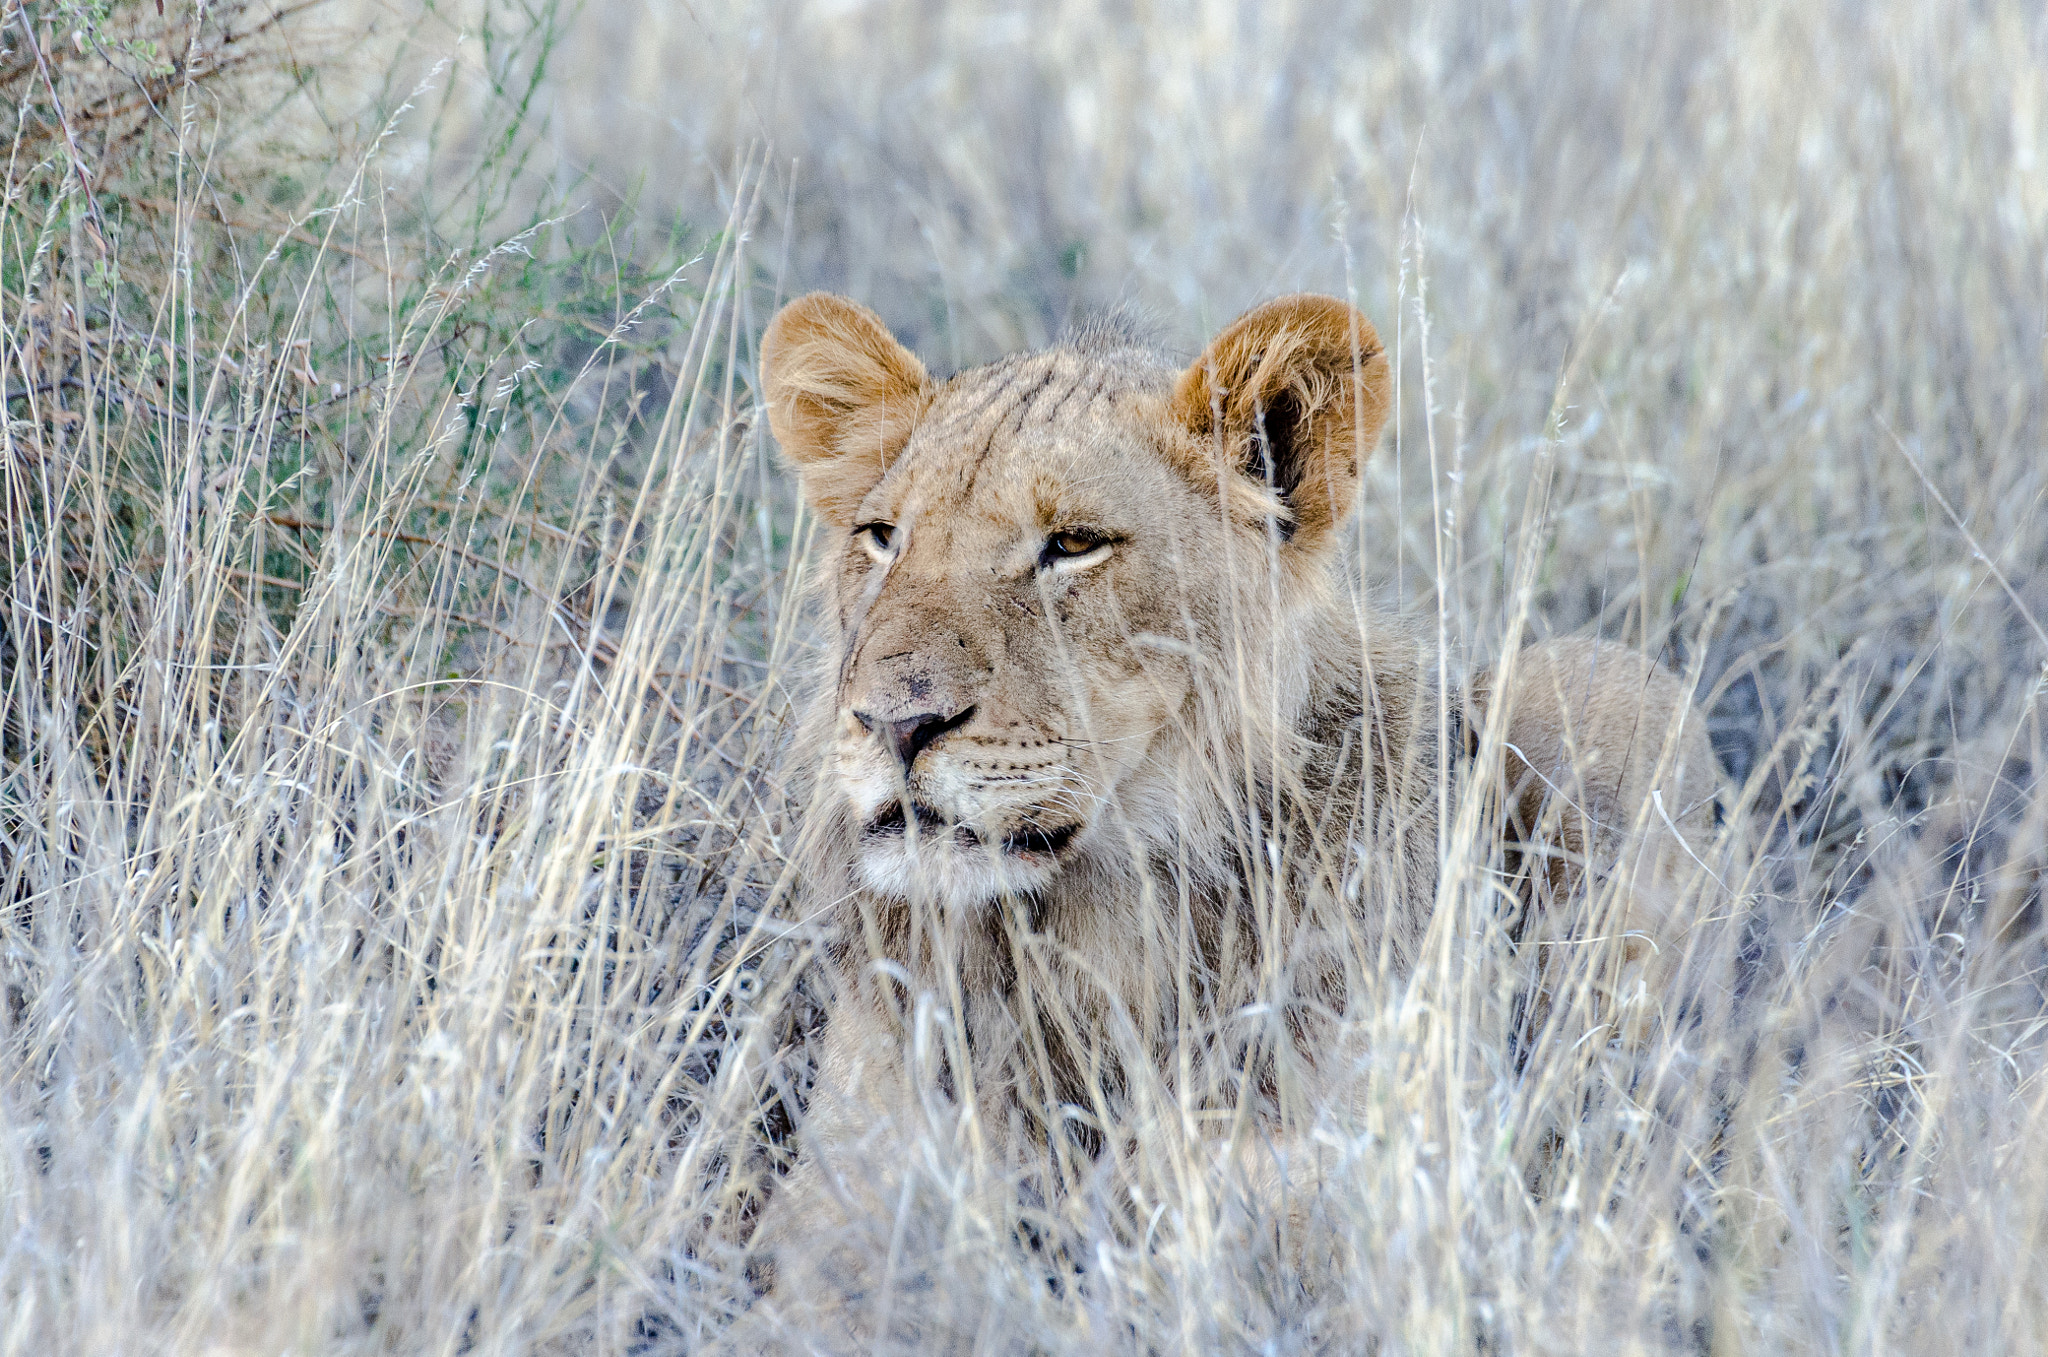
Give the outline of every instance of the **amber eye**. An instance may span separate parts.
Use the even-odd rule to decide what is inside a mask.
[[[896,526],[885,522],[874,522],[857,526],[854,530],[855,535],[872,554],[879,556],[885,555],[891,550]]]
[[[1095,551],[1104,544],[1103,540],[1085,532],[1069,530],[1053,534],[1047,541],[1044,554],[1048,561],[1074,558],[1087,555]]]

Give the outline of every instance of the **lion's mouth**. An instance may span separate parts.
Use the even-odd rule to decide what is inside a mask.
[[[1079,825],[1071,823],[1047,830],[1036,826],[1025,826],[1005,836],[1002,846],[1006,853],[1023,856],[1042,854],[1055,856],[1065,849],[1079,829]]]
[[[903,802],[899,799],[888,802],[866,826],[864,832],[871,837],[903,834],[906,829],[906,817]],[[912,802],[910,808],[921,830],[934,833],[948,829],[948,822],[938,811],[922,803]],[[960,830],[971,835],[973,831],[961,825]]]
[[[1051,828],[1026,825],[1007,833],[1000,841],[1001,852],[1013,856],[1057,856],[1069,845],[1081,826],[1072,823]],[[913,801],[908,809],[922,833],[936,834],[950,833],[964,848],[983,845],[983,836],[971,827],[953,823],[932,807]],[[886,804],[865,826],[864,835],[871,838],[900,836],[906,834],[908,822],[903,801],[897,800]]]

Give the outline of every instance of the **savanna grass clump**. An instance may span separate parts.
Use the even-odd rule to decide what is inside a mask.
[[[273,86],[303,49],[220,11],[12,16],[57,61],[8,67],[14,153],[0,243],[6,398],[4,612],[4,1060],[0,1165],[13,1222],[0,1273],[6,1351],[207,1351],[360,1344],[411,1351],[614,1324],[587,1227],[640,1257],[632,1213],[681,1224],[656,1250],[694,1248],[718,1132],[692,1139],[734,1028],[731,1005],[710,1002],[766,890],[734,864],[771,760],[755,722],[790,624],[775,611],[786,538],[737,508],[753,487],[731,303],[751,264],[737,234],[668,239],[642,258],[583,221],[511,223],[493,200],[530,138],[514,117],[463,132],[483,152],[467,178],[394,186],[393,156],[418,140],[452,71],[437,70],[362,138],[320,151],[303,100]],[[497,1274],[519,1275],[553,1252],[554,1283],[506,1293]]]

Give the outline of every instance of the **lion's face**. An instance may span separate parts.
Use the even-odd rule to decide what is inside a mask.
[[[1186,620],[1173,615],[1190,562],[1211,557],[1224,533],[1213,507],[1158,448],[1159,430],[1145,407],[1164,403],[1094,356],[1055,351],[979,372],[939,390],[887,473],[862,499],[845,530],[834,593],[843,643],[832,773],[861,827],[859,868],[871,888],[901,894],[925,884],[954,901],[1041,886],[1066,855],[1084,849],[1104,810],[1186,703],[1192,678],[1182,645]]]
[[[1313,586],[1356,484],[1358,460],[1385,407],[1385,362],[1369,324],[1328,299],[1288,299],[1245,317],[1182,374],[1139,349],[1096,341],[1006,360],[936,384],[865,310],[817,295],[786,307],[763,344],[769,409],[779,442],[804,473],[806,495],[837,534],[829,596],[838,631],[832,737],[821,789],[851,825],[859,879],[888,897],[926,896],[961,908],[1039,889],[1093,852],[1130,853],[1126,831],[1145,804],[1171,802],[1162,750],[1193,738],[1191,710],[1203,684],[1244,678],[1244,648],[1269,653],[1285,630],[1274,626]]]

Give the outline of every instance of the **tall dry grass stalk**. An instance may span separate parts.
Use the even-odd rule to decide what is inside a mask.
[[[1402,409],[1367,485],[1346,582],[1438,620],[1452,676],[1528,634],[1598,627],[1694,676],[1744,807],[1699,879],[1710,922],[1645,1049],[1603,1040],[1595,947],[1515,947],[1497,907],[1495,855],[1454,832],[1427,960],[1351,1015],[1367,1109],[1313,1125],[1343,1168],[1316,1206],[1323,1274],[1270,1246],[1172,1094],[1130,1129],[1128,1157],[1050,1207],[972,1188],[993,1175],[942,1121],[899,1153],[921,1193],[873,1232],[926,1250],[885,1303],[900,1348],[997,1351],[2031,1351],[2046,1343],[2042,944],[2048,456],[2042,456],[2047,28],[2022,4],[1639,6],[1047,8],[1028,21],[978,5],[592,11],[537,46],[459,56],[554,118],[550,133],[420,129],[451,77],[437,75],[407,116],[275,171],[226,155],[199,61],[153,76],[142,112],[77,95],[90,40],[45,80],[10,33],[0,81],[17,108],[0,249],[0,378],[6,393],[0,963],[0,1352],[676,1352],[709,1347],[753,1301],[741,1240],[790,1152],[812,1039],[816,907],[784,870],[794,826],[776,767],[786,709],[812,664],[802,575],[813,543],[752,406],[753,340],[779,294],[820,283],[859,293],[940,363],[1043,339],[1073,308],[1137,299],[1191,344],[1256,296],[1306,285],[1354,295],[1396,345]],[[506,225],[507,202],[554,208],[560,165],[585,162],[714,230],[671,259],[580,217]],[[1527,1000],[1544,950],[1559,996],[1542,1031]],[[94,141],[102,105],[146,130]],[[78,30],[130,43],[127,11]],[[32,13],[45,57],[70,38]]]

